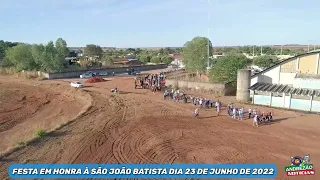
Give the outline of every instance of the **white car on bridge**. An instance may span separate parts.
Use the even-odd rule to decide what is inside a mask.
[[[70,86],[71,84],[71,87],[78,88],[82,88],[85,86],[80,82],[71,82]]]

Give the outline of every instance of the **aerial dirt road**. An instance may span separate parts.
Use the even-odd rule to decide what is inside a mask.
[[[252,120],[246,120],[242,121],[232,120],[224,111],[221,117],[216,117],[215,109],[200,110],[200,119],[192,119],[194,106],[189,103],[176,103],[162,98],[162,93],[154,94],[147,90],[133,88],[133,79],[128,77],[110,79],[105,82],[91,84],[87,88],[76,90],[70,90],[69,80],[41,81],[21,80],[6,78],[0,78],[0,87],[25,86],[35,87],[30,89],[24,88],[26,96],[41,87],[47,90],[47,99],[57,99],[50,96],[50,89],[68,91],[69,98],[63,98],[64,103],[58,104],[57,108],[63,105],[65,110],[61,112],[53,110],[54,118],[47,118],[47,121],[56,121],[61,117],[75,118],[74,122],[49,135],[43,140],[25,147],[1,159],[0,164],[0,179],[8,179],[8,167],[12,164],[24,163],[35,164],[63,164],[67,163],[78,164],[119,164],[123,163],[154,164],[188,163],[223,164],[265,164],[269,163],[278,165],[279,175],[277,179],[289,179],[285,176],[284,167],[290,165],[290,156],[310,154],[316,172],[320,164],[320,148],[319,115],[306,115],[294,112],[279,110],[274,110],[276,122],[269,125],[262,126],[258,128],[252,126]],[[7,130],[0,124],[4,136],[11,132],[16,125],[6,126]],[[23,122],[40,123],[32,120],[34,116],[26,116]],[[120,89],[120,94],[116,95],[109,91],[116,86]],[[290,179],[319,179],[317,175],[310,177],[299,177]],[[38,121],[52,115],[43,113],[42,118],[37,116]],[[79,113],[87,104],[91,104],[84,113]],[[50,103],[44,104],[43,108],[55,105]],[[222,102],[227,101],[226,97],[219,97]],[[7,99],[6,107],[12,106]],[[0,113],[0,120],[4,119],[3,113]],[[73,115],[68,115],[64,112],[69,112]],[[43,97],[38,97],[40,102]],[[17,129],[15,133],[19,133]]]

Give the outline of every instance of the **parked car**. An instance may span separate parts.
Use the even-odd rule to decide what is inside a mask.
[[[96,76],[96,74],[91,72],[87,72],[87,73],[82,74],[81,73],[80,78],[91,78],[95,76]]]
[[[78,88],[82,88],[85,86],[80,82],[71,82],[71,87]]]
[[[110,74],[107,72],[101,72],[97,75],[102,76],[108,76]]]
[[[135,70],[136,69],[131,68],[129,69],[127,69],[128,76],[129,75],[130,75],[134,74]]]
[[[134,71],[133,74],[136,75],[141,75],[141,72],[139,71]]]
[[[86,74],[91,74],[96,75],[97,73],[96,72],[88,71],[87,70]]]

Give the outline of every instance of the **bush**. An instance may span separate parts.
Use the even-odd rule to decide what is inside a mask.
[[[47,132],[46,131],[41,129],[42,130],[38,130],[36,134],[36,135],[39,140],[45,138],[47,136]]]
[[[0,74],[3,75],[12,75],[18,72],[14,67],[6,68],[4,68],[0,67]]]
[[[22,141],[19,141],[17,144],[18,147],[23,147],[27,146],[27,143]]]

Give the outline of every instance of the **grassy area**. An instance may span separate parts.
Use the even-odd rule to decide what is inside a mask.
[[[37,139],[41,140],[42,139],[46,137],[47,136],[47,132],[46,131],[41,129],[42,130],[38,130],[36,134]]]

